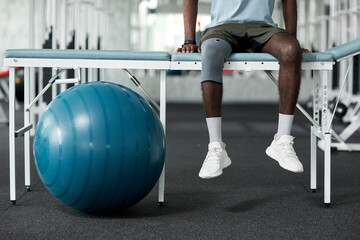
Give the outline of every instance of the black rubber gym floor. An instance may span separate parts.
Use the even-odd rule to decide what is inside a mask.
[[[106,215],[90,215],[72,209],[59,202],[49,194],[39,179],[32,161],[32,185],[31,192],[25,192],[22,156],[22,139],[17,139],[17,205],[10,205],[9,196],[8,129],[6,125],[0,126],[0,149],[1,153],[0,170],[0,239],[197,239],[360,239],[360,152],[332,152],[332,203],[330,208],[323,207],[323,152],[318,150],[318,189],[316,193],[309,192],[309,174],[310,148],[309,123],[298,111],[294,124],[295,148],[305,168],[304,174],[296,174],[283,170],[277,163],[266,156],[264,151],[272,139],[277,126],[277,105],[265,104],[225,104],[223,110],[223,137],[233,164],[225,170],[222,176],[209,180],[202,180],[197,175],[207,150],[208,138],[202,105],[192,104],[167,104],[167,149],[165,207],[157,206],[157,187],[138,204],[124,211]],[[360,131],[351,139],[360,143]],[[18,111],[17,118],[21,121],[22,114]],[[341,129],[342,125],[337,123],[334,128]],[[21,123],[16,127],[21,128]]]

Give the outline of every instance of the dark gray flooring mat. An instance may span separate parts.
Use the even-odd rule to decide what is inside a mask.
[[[332,154],[332,206],[326,209],[323,204],[323,154],[319,149],[318,156],[318,191],[314,193],[309,192],[309,167],[310,149],[309,124],[306,119],[298,114],[294,122],[295,148],[304,165],[305,171],[301,174],[296,174],[285,171],[276,162],[265,155],[265,149],[271,141],[277,126],[277,106],[260,104],[224,105],[223,137],[233,164],[225,170],[222,176],[209,180],[202,180],[197,175],[207,150],[208,138],[202,105],[168,104],[166,182],[165,207],[157,207],[157,188],[138,204],[124,211],[106,215],[90,215],[72,209],[59,202],[49,194],[39,179],[32,163],[32,192],[26,192],[24,186],[22,151],[22,139],[17,140],[17,188],[18,203],[13,207],[9,201],[8,146],[8,130],[6,126],[0,126],[1,137],[0,142],[1,157],[0,166],[0,239],[358,239],[360,235],[360,153],[336,152]]]

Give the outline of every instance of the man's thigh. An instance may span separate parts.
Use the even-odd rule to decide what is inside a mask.
[[[240,38],[246,36],[245,29],[243,25],[244,24],[223,24],[210,28],[209,28],[201,32],[201,45],[207,40],[211,38],[220,38],[226,41],[232,48],[234,50],[239,43],[238,39],[236,38],[235,37],[235,33],[236,31]]]
[[[292,35],[286,32],[282,32],[273,35],[261,48],[260,51],[263,52],[269,53],[271,54],[280,60],[285,58],[289,56],[284,56],[287,55],[292,55],[296,56],[300,55],[301,57],[301,48],[297,39]]]
[[[283,33],[288,34],[286,30],[269,25],[265,24],[255,24],[250,23],[252,24],[247,24],[247,31],[246,31],[248,38],[249,44],[249,48],[251,52],[263,52],[262,48],[267,44],[269,40],[275,36],[275,35]]]

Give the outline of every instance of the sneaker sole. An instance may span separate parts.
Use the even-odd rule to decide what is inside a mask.
[[[216,172],[211,175],[204,175],[206,176],[199,174],[199,177],[203,179],[209,179],[217,177],[221,175],[222,175],[223,171],[221,170],[217,172]]]
[[[270,146],[266,149],[265,153],[270,157],[278,162],[280,166],[284,169],[295,173],[299,173],[303,172],[303,169],[297,170],[295,170],[289,167],[285,164],[282,161],[278,160],[278,156],[274,153],[271,147]]]

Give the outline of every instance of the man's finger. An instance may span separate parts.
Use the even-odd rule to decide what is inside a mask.
[[[177,48],[176,52],[179,53],[190,53],[199,52],[199,53],[201,52],[201,48],[199,46],[195,45],[185,45],[185,46],[181,48]]]

